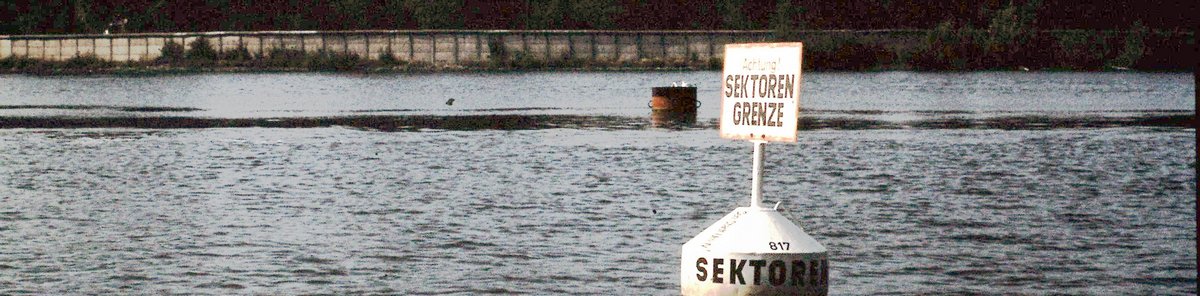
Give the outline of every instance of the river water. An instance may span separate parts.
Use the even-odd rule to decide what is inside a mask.
[[[678,295],[680,245],[735,207],[748,204],[751,144],[720,139],[713,126],[718,110],[718,72],[615,73],[517,73],[409,75],[241,74],[57,77],[0,76],[0,210],[0,294],[529,294]],[[1194,84],[1191,74],[1105,73],[882,73],[814,73],[804,77],[805,118],[798,144],[768,144],[764,197],[829,249],[831,294],[1196,294],[1196,151]],[[695,119],[663,122],[646,111],[650,88],[679,80],[698,83],[702,104]]]

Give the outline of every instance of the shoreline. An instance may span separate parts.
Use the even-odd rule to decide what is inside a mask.
[[[464,66],[373,66],[348,69],[326,70],[296,67],[194,66],[134,65],[120,65],[118,66],[81,68],[59,67],[44,67],[15,69],[11,68],[0,68],[0,75],[23,75],[53,77],[58,76],[80,76],[103,75],[133,76],[148,75],[197,74],[291,73],[379,74],[442,74],[465,73],[516,73],[539,72],[680,72],[703,71],[721,71],[720,67],[692,66],[618,66],[556,67],[503,68]],[[1159,69],[1147,70],[1114,68],[1094,69],[1051,68],[1030,70],[1002,68],[988,69],[949,69],[939,70],[917,69],[909,67],[883,67],[868,69],[805,69],[805,73],[863,73],[886,72],[945,73],[993,72],[1048,72],[1081,73],[1191,73],[1190,69]]]

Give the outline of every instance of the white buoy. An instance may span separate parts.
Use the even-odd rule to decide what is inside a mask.
[[[828,264],[826,248],[773,208],[761,206],[761,184],[763,149],[765,142],[755,141],[753,182],[750,206],[737,208],[684,244],[680,269],[682,295],[828,295]]]
[[[778,203],[769,208],[762,205],[762,184],[764,149],[767,142],[796,142],[799,123],[802,59],[803,47],[801,43],[756,43],[752,44],[726,44],[724,57],[720,130],[721,138],[750,141],[754,144],[752,189],[750,206],[737,208],[684,244],[680,266],[681,292],[686,295],[828,295],[828,261],[826,248],[777,211]]]

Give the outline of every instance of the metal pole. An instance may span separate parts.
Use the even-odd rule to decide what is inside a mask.
[[[574,58],[575,50],[575,48],[572,34],[568,33],[566,34],[565,34],[567,38],[568,48],[568,54],[567,54],[570,58]]]
[[[766,141],[750,141],[754,144],[753,157],[753,174],[751,202],[751,207],[757,208],[763,206],[761,205],[762,199],[762,192],[763,158]]]
[[[620,61],[620,51],[621,47],[619,41],[619,34],[613,34],[613,51],[614,61]]]
[[[689,35],[690,33],[686,34],[682,34],[684,46],[684,55],[683,60],[688,61],[692,61],[691,54],[691,45]]]
[[[520,33],[522,44],[522,54],[527,55],[529,54],[528,42],[527,40],[524,32],[523,32],[521,33]]]
[[[635,60],[638,60],[642,59],[643,55],[643,37],[641,33],[640,32],[635,34],[635,41],[636,53]]]
[[[665,59],[669,56],[666,55],[668,54],[667,45],[667,37],[669,37],[665,34],[661,34],[657,37],[659,37],[659,42],[661,53],[662,54],[660,58]]]

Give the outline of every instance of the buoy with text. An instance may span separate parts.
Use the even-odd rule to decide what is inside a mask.
[[[783,216],[773,207],[765,207],[762,203],[762,183],[764,150],[767,142],[795,142],[797,138],[802,50],[802,43],[758,43],[754,44],[730,44],[725,46],[720,133],[723,138],[751,141],[753,145],[752,185],[750,206],[737,208],[684,244],[680,266],[681,292],[685,295],[828,295],[828,267],[827,250],[800,227]]]

